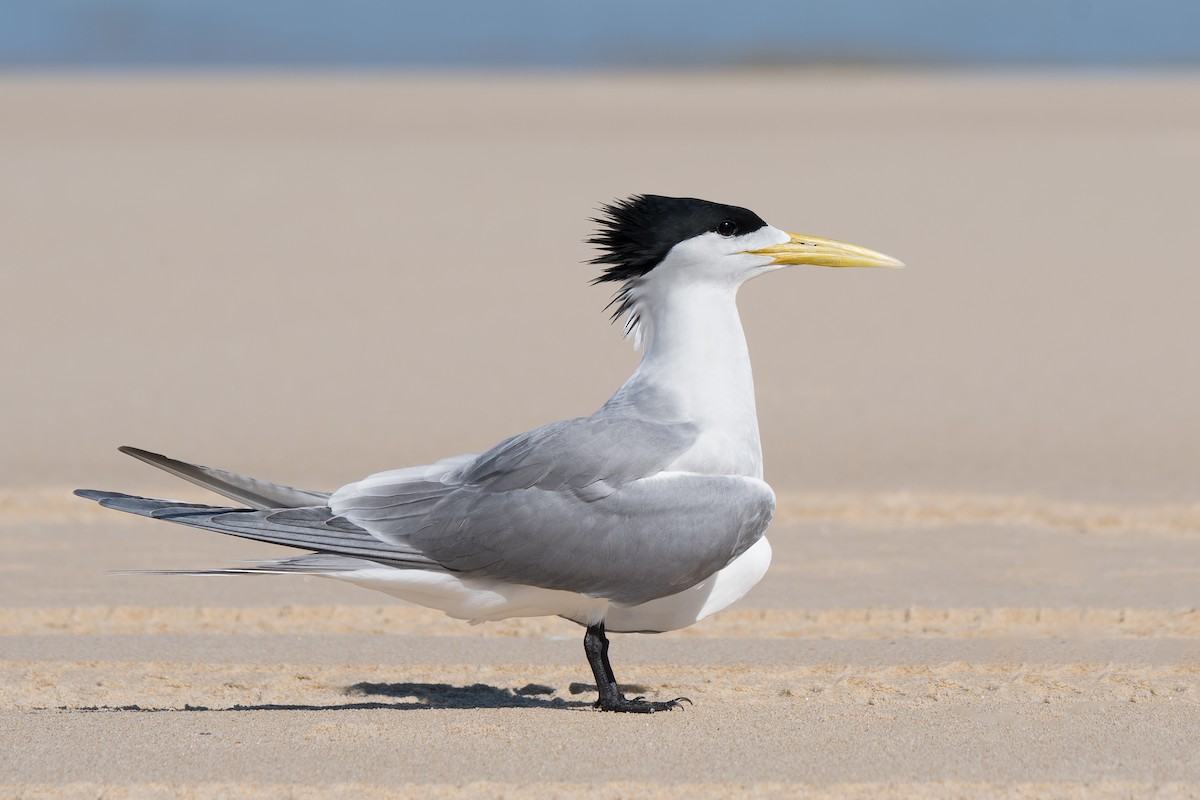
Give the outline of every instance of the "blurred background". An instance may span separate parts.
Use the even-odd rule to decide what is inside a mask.
[[[0,7],[6,22],[0,29],[0,64],[40,67],[268,67],[457,69],[712,68],[825,64],[868,65],[1082,65],[1102,67],[1195,65],[1200,58],[1200,6],[1186,0],[989,0],[965,4],[951,0],[748,0],[733,5],[713,0],[612,0],[602,3],[513,0],[503,3],[469,0],[420,3],[379,0],[308,1],[168,0],[6,0]]]
[[[1196,502],[1200,476],[1197,226],[1200,221],[1200,4],[1171,0],[710,2],[310,2],[0,0],[0,282],[3,286],[0,488],[92,486],[148,491],[168,480],[114,452],[125,443],[285,482],[329,489],[369,472],[484,448],[505,436],[554,419],[591,413],[636,365],[637,356],[606,321],[607,287],[588,287],[590,218],[601,204],[639,191],[700,197],[748,206],[779,227],[856,242],[906,260],[907,272],[796,270],[747,285],[740,301],[756,369],[768,478],[781,493],[927,492],[1024,494],[1107,502]]]

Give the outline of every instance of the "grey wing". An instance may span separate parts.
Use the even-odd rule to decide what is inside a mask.
[[[601,481],[608,486],[616,486],[656,474],[693,444],[697,436],[697,428],[692,422],[660,422],[628,417],[598,416],[560,422],[508,439],[480,456],[463,474],[463,482],[497,491],[533,487],[554,491],[563,488],[581,489]]]
[[[467,487],[453,494],[431,514],[425,525],[407,537],[407,544],[451,570],[510,582],[577,592],[631,605],[670,595],[697,584],[728,564],[763,536],[774,510],[774,494],[762,480],[737,476],[709,476],[686,473],[667,473],[628,483],[599,499],[588,500],[571,491],[549,491],[535,487],[496,492]]]
[[[99,490],[76,490],[76,495],[98,502],[104,507],[253,540],[316,551],[323,554],[369,560],[397,567],[439,569],[440,565],[409,547],[383,542],[344,519],[335,517],[326,506],[265,510],[213,506],[170,500],[146,498]]]
[[[331,509],[384,541],[407,545],[446,567],[472,575],[605,597],[621,603],[637,603],[676,592],[704,580],[760,538],[774,510],[774,495],[762,480],[730,476],[705,476],[661,471],[694,442],[697,429],[688,422],[663,423],[633,418],[595,417],[565,421],[511,438],[478,457],[440,469],[425,467],[380,474],[339,490],[330,499]]]
[[[494,493],[533,488],[549,491],[570,490],[587,499],[600,499],[626,483],[657,474],[696,440],[696,426],[687,422],[656,422],[632,418],[589,417],[563,421],[512,437],[480,455],[460,456],[433,464],[378,473],[337,490],[329,499],[329,508],[386,541],[405,541],[428,523],[433,512],[450,513],[474,491]],[[454,497],[461,491],[467,492],[463,497]]]
[[[182,461],[138,448],[122,446],[119,451],[195,484],[259,510],[305,507],[324,504],[329,497],[328,493],[311,491],[273,483],[228,471]]]

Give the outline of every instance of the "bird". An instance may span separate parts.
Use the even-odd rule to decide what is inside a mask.
[[[747,208],[687,197],[638,194],[600,206],[590,243],[597,247],[595,284],[615,284],[612,318],[643,353],[633,374],[593,415],[559,421],[506,439],[482,453],[457,455],[430,464],[378,472],[329,493],[298,489],[125,446],[121,451],[236,502],[233,506],[213,506],[80,488],[75,494],[116,510],[306,551],[301,555],[221,569],[156,571],[160,574],[305,574],[347,581],[475,623],[527,616],[560,616],[584,627],[584,650],[599,695],[593,707],[608,712],[651,713],[678,708],[689,699],[652,700],[623,694],[610,664],[608,633],[660,633],[689,626],[741,599],[766,573],[772,556],[765,532],[775,511],[775,494],[765,480],[750,358],[736,302],[737,289],[750,279],[794,265],[903,268],[895,258],[862,247],[778,229]]]

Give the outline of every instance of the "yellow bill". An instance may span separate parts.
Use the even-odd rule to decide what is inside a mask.
[[[901,261],[881,253],[851,244],[810,236],[789,233],[790,241],[747,252],[748,254],[770,257],[775,265],[809,265],[831,267],[868,267],[901,268],[905,266]]]

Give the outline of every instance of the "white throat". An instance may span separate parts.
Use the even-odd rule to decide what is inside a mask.
[[[638,368],[612,399],[607,407],[633,407],[639,412],[656,418],[692,421],[700,427],[700,440],[669,469],[710,474],[734,474],[762,478],[762,463],[752,373],[745,337],[736,304],[737,283],[649,281],[632,291],[632,311],[639,317],[638,332],[645,353]]]

